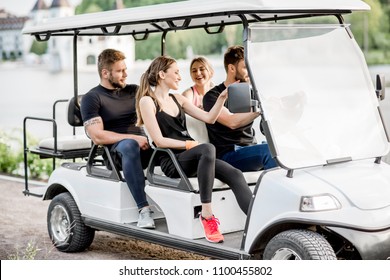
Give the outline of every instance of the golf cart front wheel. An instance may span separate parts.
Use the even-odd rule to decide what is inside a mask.
[[[263,257],[266,260],[333,260],[337,259],[333,249],[326,239],[321,235],[315,232],[307,230],[300,230],[290,230],[280,233],[271,239],[265,249]]]

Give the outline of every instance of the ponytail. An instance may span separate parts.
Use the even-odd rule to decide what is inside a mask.
[[[140,111],[140,107],[139,103],[141,98],[145,96],[151,96],[154,100],[155,98],[154,93],[149,82],[149,69],[144,73],[143,73],[140,80],[140,84],[136,94],[136,105],[137,121],[136,125],[138,126],[142,126],[143,125],[143,121],[142,116]]]

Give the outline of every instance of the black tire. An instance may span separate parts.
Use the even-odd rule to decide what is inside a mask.
[[[93,241],[95,233],[95,230],[85,225],[82,220],[80,212],[73,198],[70,193],[66,192],[54,197],[49,206],[47,217],[47,222],[49,235],[54,245],[59,251],[66,252],[79,252],[83,251],[89,247]]]
[[[316,232],[305,230],[293,229],[295,230],[289,230],[278,234],[270,240],[265,249],[263,257],[266,260],[333,260],[337,259],[333,249],[326,239]]]

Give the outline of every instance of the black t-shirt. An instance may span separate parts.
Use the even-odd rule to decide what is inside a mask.
[[[213,124],[207,124],[208,135],[211,143],[216,147],[217,158],[221,158],[224,154],[230,151],[234,150],[234,145],[245,146],[256,144],[256,139],[252,128],[253,122],[249,123],[249,124],[242,127],[236,129],[232,129],[219,123],[218,121]],[[203,106],[205,111],[210,111],[216,102],[218,97],[226,88],[223,82],[213,88],[204,95],[203,100]]]
[[[104,129],[118,133],[125,133],[146,136],[142,127],[135,126],[137,120],[135,102],[135,98],[138,87],[137,85],[127,85],[125,88],[112,90],[106,88],[100,85],[98,85],[87,93],[83,98],[81,104],[81,111],[83,122],[96,117],[101,117],[103,121]]]

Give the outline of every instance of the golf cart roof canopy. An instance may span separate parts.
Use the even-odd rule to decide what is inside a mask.
[[[239,1],[233,0],[191,0],[170,3],[124,9],[49,19],[34,26],[28,26],[23,30],[23,34],[30,34],[42,41],[47,40],[52,36],[98,36],[121,35],[132,35],[136,39],[143,39],[151,33],[165,32],[175,30],[203,28],[208,32],[214,32],[210,28],[222,28],[226,25],[238,24],[242,22],[243,17],[249,22],[275,21],[283,19],[315,16],[322,15],[338,15],[347,14],[353,11],[363,11],[371,9],[367,4],[359,0],[243,0]]]

